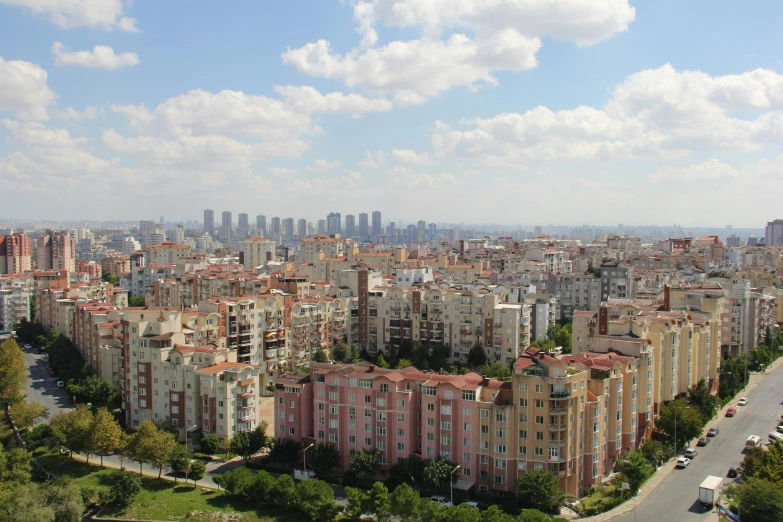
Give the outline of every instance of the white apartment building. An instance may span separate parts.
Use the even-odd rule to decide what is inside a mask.
[[[238,248],[240,257],[239,261],[245,268],[252,269],[265,265],[267,262],[276,260],[276,244],[273,240],[259,237],[255,237],[242,240],[238,242]]]
[[[10,330],[14,329],[16,324],[23,319],[30,320],[30,298],[31,294],[29,286],[21,281],[9,278],[7,279],[0,279],[0,330]]]

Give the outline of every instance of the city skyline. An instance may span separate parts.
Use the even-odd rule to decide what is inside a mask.
[[[96,220],[165,215],[196,219],[194,208],[248,209],[261,205],[267,215],[325,216],[346,196],[387,216],[415,216],[430,222],[671,222],[713,227],[730,221],[737,227],[761,227],[774,212],[781,187],[783,79],[776,43],[782,14],[774,3],[743,9],[729,2],[562,1],[543,13],[536,2],[501,0],[478,5],[460,0],[368,0],[274,3],[237,2],[218,16],[212,3],[194,1],[189,8],[118,1],[102,8],[93,2],[42,4],[34,0],[0,0],[0,189],[18,196],[6,202],[4,213],[18,218],[78,219],[86,207]],[[754,203],[732,214],[737,201]]]

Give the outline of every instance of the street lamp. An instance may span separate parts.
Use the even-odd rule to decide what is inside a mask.
[[[458,465],[451,471],[450,476],[450,501],[453,506],[453,481],[452,477],[455,472],[461,468],[461,465]]]
[[[310,445],[303,450],[303,461],[304,475],[306,479],[308,477],[306,467],[306,451],[315,445],[316,444],[312,443]]]

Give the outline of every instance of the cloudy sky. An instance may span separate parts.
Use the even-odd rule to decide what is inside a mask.
[[[382,210],[385,219],[509,223],[611,223],[758,226],[779,216],[783,191],[783,120],[783,5],[778,1],[678,0],[288,0],[284,1],[0,0],[0,189],[5,197],[1,216],[10,218],[113,219],[200,219],[202,208],[316,219],[333,209],[347,213]]]

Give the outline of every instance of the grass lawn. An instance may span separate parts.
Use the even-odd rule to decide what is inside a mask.
[[[238,498],[226,495],[221,492],[209,491],[202,492],[200,488],[185,484],[145,477],[142,481],[142,490],[129,507],[124,510],[110,504],[101,514],[108,517],[121,515],[129,518],[163,520],[187,520],[186,516],[194,511],[209,512],[228,512],[241,514],[241,522],[303,522],[307,520],[296,513],[279,511],[265,507],[257,507]],[[109,468],[103,468],[72,460],[67,457],[49,453],[36,455],[36,459],[48,469],[59,475],[68,477],[81,487],[91,487],[109,489],[111,485],[111,476],[116,470]]]

